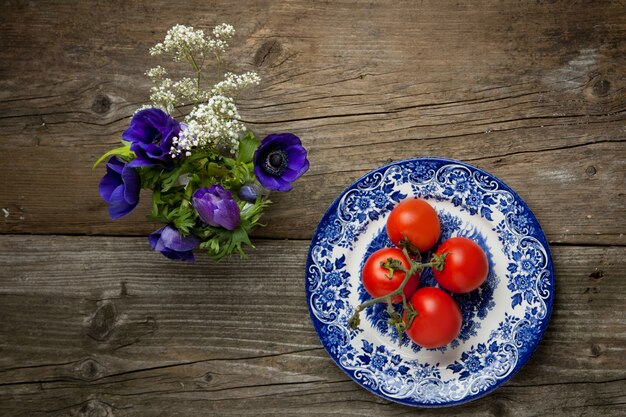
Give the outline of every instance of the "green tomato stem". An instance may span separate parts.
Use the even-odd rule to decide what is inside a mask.
[[[406,242],[402,245],[402,251],[410,266],[406,268],[399,262],[390,258],[385,262],[381,262],[381,266],[389,270],[389,274],[387,277],[391,279],[395,270],[404,272],[405,276],[398,288],[389,294],[368,300],[356,307],[354,312],[348,321],[348,325],[352,328],[356,330],[360,322],[360,312],[374,304],[383,303],[387,303],[387,312],[390,317],[390,324],[394,326],[397,332],[400,343],[402,343],[402,334],[411,324],[413,319],[420,313],[408,304],[403,290],[412,276],[428,267],[439,270],[443,269],[447,252],[440,255],[433,255],[431,262],[424,263],[416,262],[409,254],[409,248],[416,250],[413,246]],[[404,311],[407,312],[407,322],[401,316],[395,317],[397,314],[393,308],[392,299],[397,296],[401,296]]]

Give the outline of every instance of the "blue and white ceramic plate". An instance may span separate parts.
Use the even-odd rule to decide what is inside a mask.
[[[339,367],[363,387],[384,398],[411,406],[436,407],[457,405],[485,395],[514,375],[527,361],[537,346],[548,324],[554,295],[553,267],[547,240],[535,217],[521,198],[499,179],[477,168],[458,161],[433,158],[420,158],[396,162],[368,173],[342,192],[326,212],[313,237],[306,265],[306,292],[311,318],[323,345]],[[478,241],[489,257],[490,272],[485,284],[471,294],[453,295],[462,310],[463,326],[459,337],[446,347],[435,349],[420,348],[405,337],[400,345],[394,329],[387,325],[387,315],[383,305],[373,306],[361,313],[360,329],[355,331],[348,329],[347,321],[357,305],[369,298],[361,283],[360,271],[369,254],[383,247],[392,247],[384,227],[389,213],[398,202],[414,196],[427,200],[439,214],[442,232],[441,241],[453,236],[464,236]],[[420,286],[436,286],[431,271],[427,269],[421,276]]]

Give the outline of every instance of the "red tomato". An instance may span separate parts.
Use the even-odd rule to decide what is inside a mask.
[[[405,272],[398,270],[394,271],[393,276],[389,278],[390,271],[381,265],[390,258],[399,261],[402,266],[408,270],[410,266],[402,251],[397,248],[383,248],[373,253],[366,261],[362,273],[362,279],[364,287],[371,296],[375,298],[384,296],[396,290],[403,281],[406,275]],[[407,301],[413,294],[417,288],[419,280],[419,274],[417,273],[410,277],[403,290]],[[392,303],[397,303],[402,301],[401,294],[392,298]]]
[[[488,260],[485,253],[479,245],[470,239],[463,237],[454,237],[443,242],[436,251],[437,255],[448,253],[445,259],[443,270],[439,271],[433,268],[433,274],[440,286],[452,292],[459,293],[465,293],[473,291],[481,285],[487,277],[489,271]]]
[[[451,296],[438,288],[430,287],[425,287],[418,290],[409,301],[409,302],[418,313],[413,320],[410,326],[405,332],[410,339],[419,345],[428,348],[436,348],[444,346],[448,344],[458,336],[462,325],[462,317],[461,312],[457,304]],[[406,311],[403,316],[406,322]]]
[[[388,219],[386,227],[388,236],[397,247],[400,241],[406,237],[413,246],[417,248],[420,252],[425,252],[433,247],[440,237],[440,223],[437,214],[431,205],[423,199],[411,199],[403,201],[392,210]]]

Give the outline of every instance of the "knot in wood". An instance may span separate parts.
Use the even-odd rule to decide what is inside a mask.
[[[501,401],[497,400],[492,404],[491,409],[491,414],[495,417],[501,417],[507,415],[507,408],[505,404]]]
[[[113,411],[109,405],[103,402],[98,400],[93,399],[88,401],[80,407],[79,412],[79,417],[114,417]]]
[[[597,357],[601,355],[602,354],[604,350],[602,346],[602,345],[594,343],[593,342],[590,348],[591,354],[593,357]]]
[[[87,381],[92,381],[98,379],[104,375],[104,368],[101,364],[96,361],[92,359],[88,358],[82,362],[78,365],[76,371],[80,379]]]
[[[92,111],[96,113],[101,114],[105,113],[109,111],[112,103],[109,97],[103,94],[98,94],[95,98],[93,102],[91,107]]]
[[[604,79],[601,79],[594,82],[592,89],[593,94],[600,97],[602,96],[606,96],[608,93],[610,89],[611,84],[608,80]]]
[[[87,333],[89,337],[99,341],[104,341],[110,336],[115,326],[117,316],[115,307],[113,303],[108,301],[106,301],[99,304],[93,316],[90,321],[89,328]]]
[[[281,45],[278,41],[274,40],[268,40],[263,43],[256,52],[253,60],[254,60],[255,65],[259,67],[265,64],[269,65],[273,63],[281,54],[283,49]]]
[[[604,271],[600,269],[596,268],[593,272],[589,274],[589,278],[591,278],[594,280],[601,280],[604,276]]]

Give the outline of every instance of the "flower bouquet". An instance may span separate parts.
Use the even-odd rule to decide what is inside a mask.
[[[107,202],[111,219],[123,218],[137,206],[141,188],[152,190],[152,209],[147,219],[165,224],[148,237],[153,249],[171,259],[193,261],[195,248],[204,249],[216,261],[235,252],[244,257],[243,245],[253,246],[248,235],[260,222],[263,211],[271,202],[268,198],[270,190],[285,192],[293,189],[291,184],[308,170],[307,152],[296,135],[289,133],[271,134],[260,141],[242,122],[234,100],[242,90],[261,81],[255,72],[221,74],[222,59],[235,30],[231,25],[222,24],[215,27],[210,36],[189,26],[177,25],[169,30],[164,40],[150,49],[150,54],[170,57],[173,63],[189,63],[188,75],[173,81],[165,67],[157,66],[145,72],[153,81],[149,104],[137,110],[122,137],[122,146],[108,151],[95,163],[94,167],[107,158],[106,172],[99,185],[100,196]],[[182,112],[190,107],[187,116]]]

